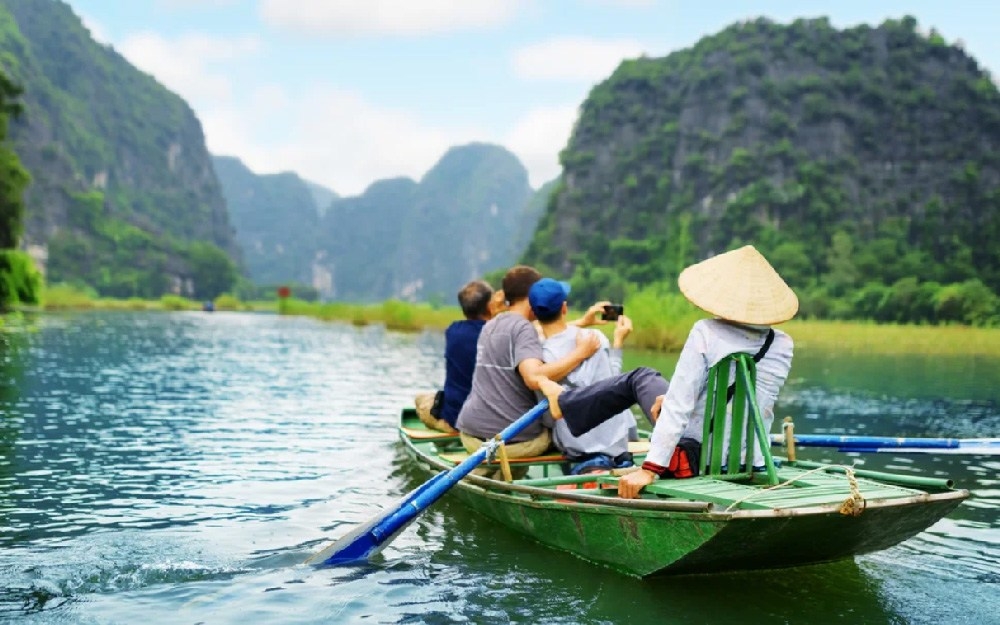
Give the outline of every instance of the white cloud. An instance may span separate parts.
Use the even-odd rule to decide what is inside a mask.
[[[657,1],[655,0],[591,0],[591,4],[617,6],[628,8],[650,8],[656,5]]]
[[[238,59],[255,53],[259,47],[258,39],[251,35],[228,38],[189,33],[176,39],[168,39],[155,33],[146,32],[131,35],[121,42],[119,49],[128,60],[141,69],[151,74],[167,87],[188,99],[200,102],[225,100],[230,97],[232,88],[229,76],[223,71],[212,68],[215,64]]]
[[[594,82],[604,79],[610,75],[623,59],[639,57],[643,52],[643,46],[636,41],[627,39],[605,40],[581,37],[559,37],[526,46],[515,51],[512,60],[513,69],[517,75],[523,78],[535,80],[552,80]]]
[[[378,34],[401,35],[420,35],[486,28],[503,24],[512,18],[520,8],[521,0],[262,0],[259,7],[262,19],[273,26],[314,35],[361,35]]]
[[[228,106],[209,109],[201,114],[210,150],[214,154],[236,155],[257,173],[264,173],[291,170],[303,177],[323,184],[342,195],[360,194],[374,180],[402,176],[418,179],[441,158],[448,147],[472,140],[476,134],[466,129],[446,129],[429,126],[405,111],[376,106],[355,93],[322,87],[293,96],[269,85],[246,100],[252,105],[245,107]]]
[[[528,170],[531,184],[535,189],[557,176],[561,171],[557,155],[567,144],[578,114],[578,106],[557,106],[532,109],[519,119],[514,126],[501,141],[509,149],[516,154]]]

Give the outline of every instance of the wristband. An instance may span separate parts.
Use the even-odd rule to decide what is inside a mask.
[[[641,465],[641,469],[653,473],[656,479],[663,477],[667,470],[667,468],[651,462],[650,461],[646,461]]]

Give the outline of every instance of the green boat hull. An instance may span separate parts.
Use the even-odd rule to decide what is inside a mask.
[[[923,531],[957,507],[969,494],[962,489],[931,493],[898,487],[899,494],[868,499],[860,516],[844,515],[839,509],[845,494],[833,494],[837,503],[817,503],[812,491],[801,489],[813,498],[783,506],[763,505],[751,510],[737,504],[703,503],[700,510],[641,509],[643,500],[622,500],[594,489],[561,491],[545,490],[471,476],[453,486],[449,496],[504,526],[549,547],[568,552],[583,559],[634,576],[707,573],[800,566],[843,559],[891,547]],[[437,455],[432,444],[413,440],[400,431],[408,455],[424,470],[432,474],[452,466]],[[672,506],[669,500],[646,505]],[[697,505],[688,500],[676,505]],[[699,479],[676,481],[692,484]],[[884,485],[871,483],[872,490]]]

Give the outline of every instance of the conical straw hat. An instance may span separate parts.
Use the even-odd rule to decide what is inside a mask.
[[[771,325],[781,323],[794,317],[798,309],[798,298],[769,263],[753,246],[748,245],[741,248],[718,255],[684,269],[678,279],[680,290],[689,301],[698,307],[720,318],[734,322],[755,325]]]

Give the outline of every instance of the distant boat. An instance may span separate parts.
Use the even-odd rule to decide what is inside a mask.
[[[873,472],[841,466],[778,459],[774,464],[778,485],[770,485],[767,473],[703,476],[680,480],[659,480],[646,487],[640,499],[622,499],[617,496],[617,477],[610,475],[564,475],[561,455],[509,461],[528,468],[527,478],[509,482],[468,475],[448,493],[481,514],[540,543],[633,576],[718,572],[797,566],[842,559],[891,547],[925,530],[953,510],[970,494],[967,490],[954,490],[950,480]],[[457,437],[427,429],[409,407],[401,411],[399,433],[407,455],[430,474],[450,469],[468,456]],[[648,449],[648,442],[631,444],[638,464]]]
[[[206,312],[214,312],[215,308],[213,301],[204,301],[202,305],[202,310]]]

